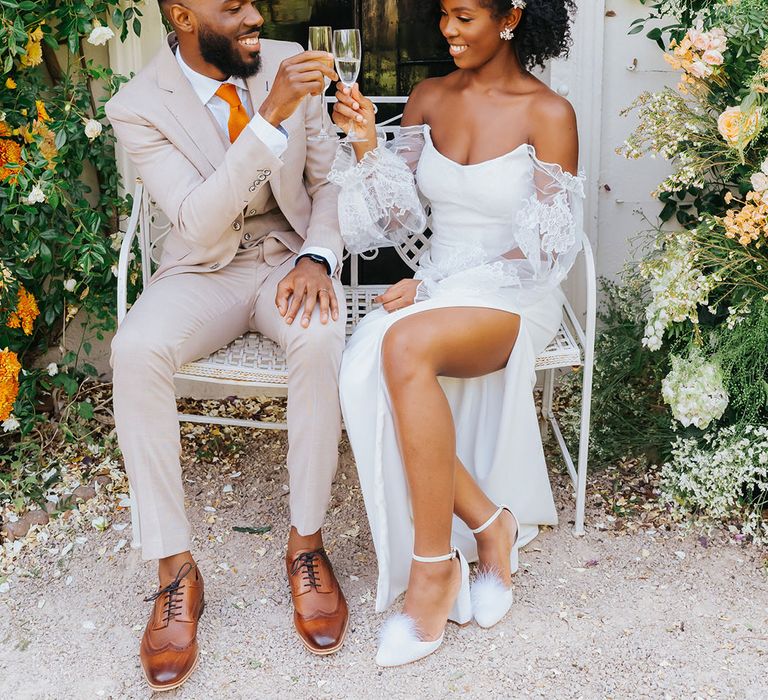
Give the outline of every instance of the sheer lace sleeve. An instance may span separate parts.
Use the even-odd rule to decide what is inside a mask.
[[[338,207],[341,233],[347,248],[352,253],[360,253],[371,249],[396,245],[412,234],[423,232],[427,226],[427,215],[416,185],[414,176],[424,144],[424,125],[401,128],[397,137],[388,143],[380,136],[377,148],[367,153],[359,164],[350,145],[345,143],[340,144],[328,179],[340,187]]]
[[[522,303],[529,303],[544,295],[563,281],[573,265],[582,246],[583,224],[584,175],[575,176],[563,170],[559,165],[542,162],[537,158],[533,146],[528,146],[532,171],[531,193],[522,203],[510,228],[508,248],[501,251],[489,251],[468,242],[466,248],[456,252],[449,261],[436,264],[428,251],[420,260],[416,278],[423,281],[419,286],[416,301],[432,298],[446,291],[456,292],[490,294],[503,288],[517,288]]]

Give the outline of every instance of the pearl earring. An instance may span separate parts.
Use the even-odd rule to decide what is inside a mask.
[[[505,27],[505,29],[504,30],[500,32],[500,38],[507,41],[511,40],[514,36],[514,34],[513,30],[509,27]]]

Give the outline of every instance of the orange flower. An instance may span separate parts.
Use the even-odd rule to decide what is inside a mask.
[[[0,137],[6,137],[11,135],[11,130],[9,126],[4,122],[0,121]]]
[[[23,164],[21,156],[21,147],[16,142],[9,139],[0,139],[0,181],[4,180],[8,180],[11,184],[15,184],[20,169]]]
[[[0,351],[0,421],[4,421],[10,417],[14,403],[18,394],[19,386],[18,376],[21,369],[16,353],[5,349]]]
[[[7,89],[11,90],[16,88],[17,86],[16,82],[10,77],[9,76],[6,80],[5,85]]]
[[[11,314],[7,322],[7,326],[11,328],[21,328],[25,335],[31,335],[33,330],[34,322],[40,312],[35,297],[20,285],[18,292],[18,302],[16,311]]]
[[[46,110],[44,102],[41,100],[36,100],[36,107],[37,111],[38,119],[42,121],[50,121],[51,119]]]

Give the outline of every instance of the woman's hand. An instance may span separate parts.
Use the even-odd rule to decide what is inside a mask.
[[[388,312],[392,312],[409,306],[413,304],[420,281],[415,279],[403,279],[390,287],[388,290],[374,299],[375,303],[381,303]]]
[[[350,89],[342,83],[338,81],[336,95],[337,101],[334,105],[332,117],[334,123],[346,133],[350,132],[353,122],[357,135],[367,139],[365,143],[352,143],[359,158],[366,152],[373,149],[377,146],[377,140],[375,126],[375,108],[372,102],[361,93],[356,82]]]

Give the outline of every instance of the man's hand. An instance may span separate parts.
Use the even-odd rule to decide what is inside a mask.
[[[323,51],[306,51],[282,61],[270,91],[259,109],[259,113],[269,122],[276,127],[292,115],[306,95],[320,95],[325,89],[324,79],[338,80],[338,76],[333,69],[333,55]]]
[[[389,313],[413,305],[416,294],[417,288],[421,280],[409,279],[403,279],[390,287],[388,290],[374,299],[375,303],[381,303]]]
[[[278,285],[275,302],[279,312],[285,319],[288,324],[292,324],[300,310],[303,302],[304,308],[301,324],[305,329],[309,326],[312,313],[319,301],[320,309],[320,319],[322,324],[327,324],[329,317],[329,312],[335,322],[339,317],[338,303],[333,286],[332,281],[323,265],[303,257]]]

